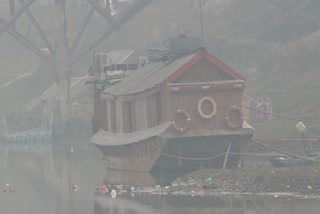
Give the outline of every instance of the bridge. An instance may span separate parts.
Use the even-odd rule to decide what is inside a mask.
[[[84,76],[72,76],[72,67],[84,57],[88,55],[96,47],[106,40],[124,24],[137,14],[147,5],[152,1],[150,0],[136,0],[124,7],[116,13],[110,1],[105,1],[105,4],[101,4],[96,0],[85,0],[89,6],[88,11],[83,16],[83,21],[78,23],[78,31],[71,36],[67,26],[67,22],[68,16],[66,8],[66,4],[71,2],[64,0],[56,0],[51,2],[53,7],[49,7],[48,13],[55,7],[56,26],[51,26],[51,29],[57,28],[54,34],[49,36],[41,26],[34,15],[30,8],[35,2],[40,3],[35,0],[9,0],[9,19],[5,21],[3,18],[0,18],[0,35],[6,32],[15,39],[22,45],[42,60],[45,65],[53,70],[54,83],[50,87],[43,91],[42,97],[46,98],[51,96],[55,97],[58,92],[59,104],[59,109],[60,119],[59,130],[64,133],[69,116],[70,87],[72,88],[82,81]],[[105,19],[106,24],[98,37],[85,49],[79,51],[79,44],[95,12]],[[16,22],[22,15],[26,15],[36,31],[40,40],[35,44],[28,38],[20,33]],[[0,86],[2,89],[10,85],[15,81],[24,76],[20,76]],[[29,74],[35,69],[32,68],[25,73]],[[54,45],[49,40],[55,39]],[[42,42],[45,46],[39,47]],[[39,9],[43,12],[43,7]],[[97,32],[90,32],[95,34]],[[57,91],[52,93],[50,91]]]

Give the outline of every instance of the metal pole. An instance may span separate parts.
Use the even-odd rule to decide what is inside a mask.
[[[99,12],[105,19],[113,21],[113,19],[110,13],[110,10],[107,11],[100,6],[95,0],[87,0],[88,3],[98,11],[96,12]]]
[[[10,13],[10,18],[12,18],[15,13],[15,0],[10,0],[10,2],[8,3],[10,3],[9,7]],[[15,22],[16,21],[12,22],[11,27],[13,31],[16,31]]]
[[[80,28],[80,29],[74,41],[71,46],[70,51],[70,55],[72,55],[78,44],[88,24],[94,12],[95,11],[93,7],[90,7],[90,11],[89,12],[85,18],[85,20],[81,27]]]
[[[15,31],[12,31],[11,28],[8,28],[6,31],[13,37],[23,45],[33,52],[36,55],[40,58],[47,62],[52,66],[55,66],[55,64],[52,58],[43,54],[39,48],[38,48],[33,44],[23,37],[22,35]],[[0,18],[0,23],[5,23],[5,21]]]
[[[303,131],[301,134],[301,137],[303,142],[305,153],[306,157],[307,155],[308,145],[307,144],[304,133]]]
[[[222,167],[223,170],[227,168],[226,167],[229,155],[232,142],[230,142],[226,153],[225,156],[224,162],[223,165],[223,169]]]
[[[111,9],[110,4],[110,0],[105,1],[107,2],[106,8],[107,10],[108,15],[111,16]]]
[[[199,0],[199,9],[200,17],[201,31],[201,37],[203,45],[205,46],[204,30],[203,18],[202,7],[201,0]]]
[[[9,20],[10,21],[6,22],[2,28],[0,28],[0,35],[4,33],[9,26],[11,26],[12,23],[16,21],[16,19],[17,19],[24,13],[25,9],[29,7],[35,0],[30,0],[30,1],[26,3],[13,15],[12,16]]]
[[[42,39],[45,43],[51,54],[52,55],[54,55],[55,52],[47,37],[36,20],[30,11],[29,8],[26,8],[26,13],[32,23]],[[19,0],[22,6],[23,4],[24,6],[24,0]]]
[[[66,129],[67,122],[69,118],[69,100],[70,78],[69,50],[67,43],[66,32],[67,28],[66,23],[66,12],[65,10],[66,0],[56,0],[56,13],[57,29],[56,48],[56,52],[58,80],[59,91],[60,105],[60,120],[59,129],[58,129],[60,133],[65,133]]]
[[[151,0],[142,0],[138,1],[121,16],[117,22],[113,22],[112,24],[93,44],[80,55],[75,59],[71,62],[71,65],[75,64],[77,62],[83,57],[91,51],[98,45],[108,38],[113,33],[120,28],[120,26],[124,24],[132,18],[137,14],[150,3],[153,1]],[[91,2],[93,1],[91,0],[86,0]]]

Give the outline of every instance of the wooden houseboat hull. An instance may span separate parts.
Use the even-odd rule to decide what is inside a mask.
[[[147,172],[151,171],[152,167],[159,157],[164,147],[166,142],[160,139],[161,138],[153,138],[147,139],[142,142],[133,143],[128,145],[109,147],[111,146],[97,146],[99,150],[103,152],[105,157],[103,161],[107,169],[115,170],[134,171],[143,172]]]
[[[159,157],[166,144],[166,139],[162,136],[170,126],[172,123],[165,123],[156,127],[134,133],[122,134],[118,134],[107,132],[101,130],[94,135],[91,140],[105,156],[104,161],[106,168],[114,170],[139,171],[148,172],[151,170],[154,164]]]
[[[240,163],[240,155],[241,149],[246,142],[252,138],[252,135],[248,134],[246,135],[212,136],[205,136],[185,138],[177,138],[168,140],[167,145],[162,152],[161,155],[154,165],[152,170],[157,171],[164,171],[168,172],[179,171],[185,172],[197,170],[205,168],[222,168],[229,145],[230,146],[228,158],[226,164],[227,169],[237,167]]]
[[[201,136],[191,137],[177,137],[173,138],[167,134],[163,134],[163,136],[154,136],[134,143],[118,146],[108,146],[96,145],[105,156],[104,163],[107,169],[117,170],[146,172],[155,171],[169,172],[172,171],[190,171],[205,168],[222,168],[226,153],[230,144],[230,154],[227,161],[227,167],[230,168],[236,167],[239,163],[240,158],[239,154],[242,147],[245,143],[253,137],[253,129],[241,129],[233,134],[223,135],[211,135],[203,136],[203,132]]]

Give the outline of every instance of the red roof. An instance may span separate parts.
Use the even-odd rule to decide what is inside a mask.
[[[174,81],[180,76],[184,73],[192,66],[198,62],[203,59],[207,59],[218,67],[223,71],[233,78],[245,81],[246,79],[244,76],[234,70],[230,67],[225,64],[220,60],[214,56],[205,51],[202,51],[195,55],[190,61],[185,64],[174,73],[170,76],[167,79],[168,82],[170,82]]]
[[[192,66],[201,60],[206,59],[211,62],[218,67],[224,72],[236,80],[241,80],[245,81],[245,77],[240,74],[225,64],[214,56],[205,51],[201,51],[192,55],[185,56],[178,59],[172,62],[167,64],[163,62],[155,63],[149,65],[142,69],[135,72],[118,83],[106,89],[103,93],[116,96],[131,95],[136,94],[152,89],[161,84],[165,82],[172,82],[178,78]]]

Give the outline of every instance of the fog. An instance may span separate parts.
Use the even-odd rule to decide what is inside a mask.
[[[113,63],[137,63],[140,57],[147,57],[149,48],[162,48],[169,39],[181,36],[200,38],[207,51],[246,77],[245,98],[254,103],[260,99],[268,98],[271,102],[275,116],[272,120],[262,122],[255,118],[256,114],[252,113],[250,124],[255,128],[255,137],[265,139],[300,139],[301,135],[295,128],[298,121],[306,121],[307,131],[306,138],[315,139],[319,137],[320,106],[320,74],[319,70],[320,66],[320,0],[192,0],[22,0],[1,0],[0,6],[0,145],[1,154],[6,154],[11,146],[2,135],[38,130],[43,134],[57,132],[58,137],[53,139],[64,145],[79,140],[88,147],[93,131],[94,97],[92,84],[85,84],[91,81],[89,71],[94,65],[94,53],[109,53]],[[50,176],[55,178],[54,185],[64,185],[59,179],[69,179],[68,175],[54,172],[41,172],[44,177],[31,175],[16,167],[25,161],[19,158],[19,154],[13,153],[11,166],[3,167],[0,175],[0,186],[5,185],[6,179],[14,176],[27,178],[15,181],[26,188],[25,192],[33,192],[33,182],[29,187],[28,179],[46,185]],[[53,192],[53,196],[48,198],[62,206],[56,198],[67,193]],[[98,175],[94,184],[87,185],[89,189],[99,185],[102,175]],[[86,168],[94,167],[99,158],[89,156],[91,166]],[[37,194],[47,195],[37,192],[31,203],[37,204],[41,198]],[[263,209],[264,205],[257,208],[264,213],[279,213],[280,208],[274,212]],[[16,192],[17,198],[9,198],[13,201],[22,201],[23,194]],[[45,157],[41,157],[44,164],[49,164],[53,171],[54,166]],[[10,199],[2,194],[0,201],[0,211],[2,202]],[[6,27],[6,23],[16,16],[16,20]],[[176,207],[168,207],[167,212],[175,212]],[[291,213],[291,205],[285,207],[286,213]],[[30,210],[34,209],[45,210],[41,207],[31,206]],[[37,165],[31,162],[24,170],[28,171],[30,165]],[[79,170],[79,177],[87,172]],[[224,213],[237,213],[233,209]],[[99,150],[90,144],[90,149]],[[12,210],[8,214],[21,212]],[[26,160],[33,159],[31,154]],[[3,165],[7,158],[2,158]],[[49,211],[55,213],[54,208]],[[250,210],[242,213],[251,213]],[[27,8],[22,7],[27,4]]]
[[[239,2],[234,1],[202,0],[202,10],[204,26],[204,39],[207,49],[248,78],[248,93],[255,98],[261,96],[278,97],[280,93],[284,95],[296,89],[289,87],[290,79],[295,77],[299,79],[301,73],[314,73],[318,66],[317,54],[318,28],[319,24],[317,10],[319,4],[317,0],[299,1],[286,1],[283,5],[262,0],[258,1],[248,0]],[[198,1],[191,0],[183,1],[178,0],[174,2],[163,0],[161,1],[154,1],[127,23],[123,25],[107,39],[96,47],[96,51],[105,51],[127,49],[135,49],[137,57],[146,54],[146,50],[151,47],[158,47],[167,39],[183,33],[187,35],[201,37],[201,28]],[[0,38],[1,68],[1,87],[14,79],[38,66],[41,62],[38,57],[7,33],[3,33]],[[54,48],[56,38],[56,23],[54,1],[39,1],[31,5],[30,10]],[[67,38],[71,45],[90,8],[86,1],[67,1],[66,8],[67,30]],[[73,55],[76,58],[94,42],[110,23],[95,11]],[[48,48],[33,26],[25,12],[17,20],[15,25],[18,32],[40,49]],[[90,66],[91,55],[87,54],[87,61],[83,60],[70,68],[84,74]],[[3,20],[9,20],[9,1],[2,1],[1,6],[1,16]],[[272,82],[280,88],[276,93],[269,89],[274,87],[268,83],[262,86],[260,82],[271,76],[275,78]],[[120,4],[113,4],[119,14],[131,1]],[[277,97],[276,105],[282,113],[287,110]],[[9,96],[14,104],[22,93],[17,92]],[[313,111],[317,103],[313,103],[302,112]],[[1,111],[9,110],[3,105],[9,105],[1,101]],[[310,104],[314,94],[310,94],[310,98],[303,101]],[[28,90],[33,91],[29,85],[23,92],[27,94]],[[33,100],[40,92],[28,98]],[[16,9],[20,6],[20,2],[16,2]],[[7,90],[12,93],[17,89]],[[48,78],[52,78],[52,74],[48,74]],[[75,77],[77,72],[72,72]]]

